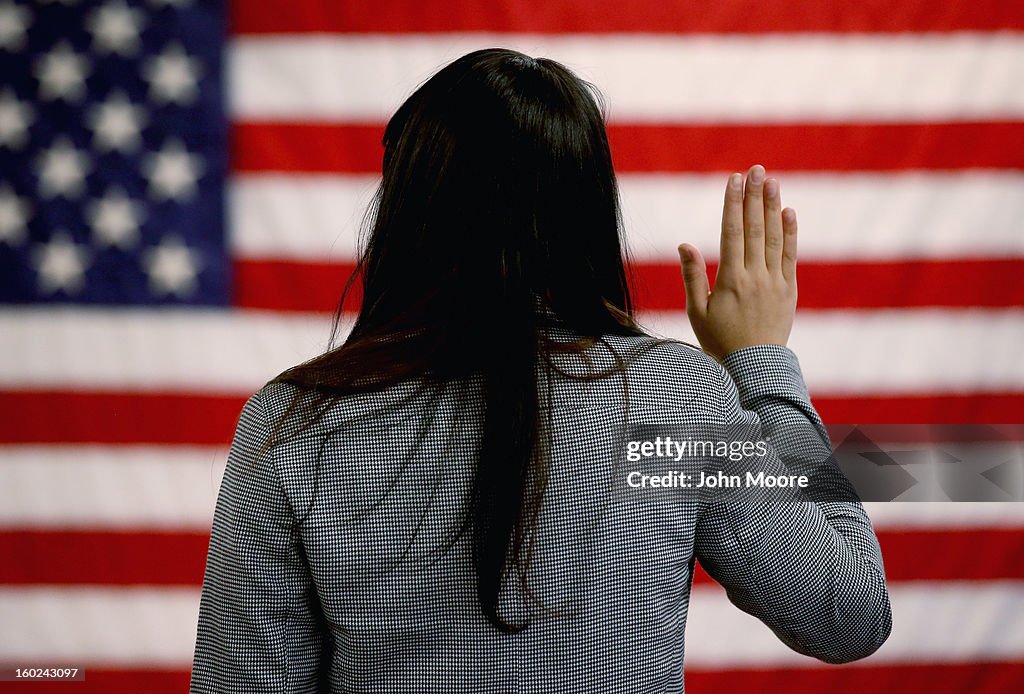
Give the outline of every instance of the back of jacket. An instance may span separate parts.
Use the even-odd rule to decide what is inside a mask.
[[[683,692],[684,626],[695,559],[724,586],[734,604],[765,622],[789,647],[827,662],[845,662],[871,654],[889,636],[891,617],[880,551],[869,520],[858,502],[840,495],[793,501],[755,484],[735,493],[698,482],[726,468],[775,476],[828,467],[831,450],[823,424],[810,403],[795,353],[779,345],[758,345],[734,352],[721,363],[680,342],[650,346],[650,338],[607,336],[608,345],[631,360],[626,372],[590,382],[554,376],[541,384],[550,397],[551,456],[527,575],[511,574],[502,590],[500,611],[510,622],[530,621],[526,629],[511,635],[493,628],[480,611],[471,559],[472,530],[465,525],[479,441],[482,401],[475,383],[454,384],[428,400],[409,384],[337,402],[312,430],[263,454],[256,455],[293,395],[293,386],[269,383],[249,399],[241,415],[217,502],[204,582],[190,692]],[[706,455],[691,469],[675,458],[642,458],[640,444],[666,433],[721,431],[720,426],[762,442],[761,455],[748,448],[741,458]],[[596,347],[589,352],[597,369],[611,365],[609,353]]]

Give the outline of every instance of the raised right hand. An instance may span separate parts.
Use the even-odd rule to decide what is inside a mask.
[[[745,187],[742,174],[732,173],[726,190],[722,224],[720,261],[713,292],[709,287],[706,264],[699,251],[689,244],[680,244],[678,249],[682,265],[688,318],[703,349],[719,362],[732,351],[758,344],[786,344],[791,331],[797,302],[796,268],[797,250],[797,226],[795,209],[782,207],[778,180],[771,178],[765,179],[765,169],[756,164],[748,171]]]

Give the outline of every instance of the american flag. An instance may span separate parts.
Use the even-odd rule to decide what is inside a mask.
[[[684,240],[714,257],[726,174],[759,162],[780,179],[785,203],[798,209],[801,224],[800,307],[791,345],[800,358],[815,405],[828,423],[1020,423],[1024,413],[1024,3],[995,0],[865,0],[849,3],[766,0],[587,2],[580,0],[379,0],[369,3],[310,0],[156,0],[0,0],[0,552],[0,664],[84,666],[85,683],[32,686],[34,692],[181,692],[187,687],[210,520],[227,450],[242,403],[268,378],[324,348],[335,302],[354,262],[356,231],[380,170],[382,125],[405,96],[444,62],[481,47],[505,46],[561,61],[604,91],[644,322],[658,332],[691,340],[675,247]],[[791,652],[760,624],[734,607],[704,573],[697,576],[686,639],[688,690],[1010,692],[1024,683],[1024,506],[1019,503],[868,503],[885,556],[894,612],[894,634],[875,656],[849,666],[827,666]]]

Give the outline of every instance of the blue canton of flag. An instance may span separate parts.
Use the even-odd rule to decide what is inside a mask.
[[[223,305],[230,300],[230,264],[225,241],[224,184],[227,168],[227,133],[222,84],[222,55],[225,33],[223,0],[38,0],[31,2],[0,0],[0,301],[7,303],[47,302],[136,305],[153,303]]]

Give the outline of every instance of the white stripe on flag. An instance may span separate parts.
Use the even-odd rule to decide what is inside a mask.
[[[198,588],[94,587],[6,586],[0,589],[0,622],[5,626],[0,632],[0,660],[26,663],[36,661],[49,663],[63,661],[89,667],[115,667],[123,664],[188,667],[191,663],[198,620],[199,592]]]
[[[208,531],[212,522],[213,509],[226,464],[228,447],[145,446],[141,445],[104,446],[94,445],[0,446],[0,527],[21,528],[85,529],[112,528],[127,530],[165,529],[192,529]]]
[[[61,389],[81,389],[251,394],[277,373],[318,353],[326,344],[330,329],[329,318],[322,315],[286,314],[250,310],[169,308],[165,310],[132,309],[116,310],[50,307],[43,309],[8,309],[0,311],[0,330],[5,358],[0,361],[0,384],[3,388],[42,387]]]
[[[1014,660],[1024,657],[1024,610],[1018,608],[1024,599],[1024,581],[992,581],[983,583],[925,582],[890,584],[889,591],[893,614],[893,627],[891,637],[871,658],[860,663],[867,666],[901,662],[966,662]],[[705,668],[796,666],[820,666],[819,662],[788,649],[758,620],[732,606],[720,586],[695,586],[686,632],[686,663]]]
[[[158,311],[126,310],[49,309],[0,311],[0,322],[4,359],[0,361],[0,388],[38,388],[250,394],[281,371],[317,354],[325,346],[330,326],[330,316],[252,311],[173,309]],[[810,392],[856,394],[1011,391],[1024,389],[1024,362],[1020,358],[1020,345],[1024,343],[1024,308],[990,310],[929,309],[858,311],[799,311],[789,344],[799,357]],[[638,317],[645,326],[661,334],[696,342],[684,313],[680,312],[645,312]],[[71,357],[89,353],[89,360]]]
[[[788,345],[798,356],[807,387],[811,393],[872,394],[942,391],[997,392],[1018,390],[1024,387],[1024,362],[1020,358],[1020,347],[1024,342],[1024,309],[1015,308],[1002,310],[895,309],[864,311],[798,311]],[[648,312],[639,316],[643,325],[654,332],[698,344],[696,338],[683,312]]]
[[[864,502],[864,506],[876,528],[881,529],[901,528],[906,529],[949,529],[990,528],[994,527],[1013,528],[1024,526],[1024,503],[973,502],[963,503],[935,502]]]
[[[243,120],[379,120],[388,116],[409,93],[443,64],[473,50],[495,46],[509,47],[561,61],[605,92],[611,120],[668,122],[679,121],[755,122],[810,121],[905,121],[1015,119],[1024,113],[1024,36],[1018,32],[903,35],[641,36],[620,35],[550,36],[495,34],[456,34],[385,36],[330,35],[235,37],[228,55],[229,104],[234,117]]]
[[[1024,174],[1004,172],[865,174],[827,173],[813,175],[785,173],[781,178],[784,203],[797,209],[800,226],[800,256],[802,260],[840,260],[1024,256],[1024,237],[1018,221],[1024,217]],[[357,230],[378,178],[371,176],[249,174],[235,177],[230,188],[231,245],[239,257],[352,261],[356,255]],[[725,175],[652,175],[633,174],[619,176],[629,248],[637,259],[677,259],[676,248],[683,240],[695,245],[709,258],[717,258]]]
[[[187,667],[191,661],[198,616],[198,589],[115,587],[2,587],[0,593],[0,659],[9,661],[64,660],[98,666],[150,664]],[[906,583],[889,586],[894,616],[892,637],[865,665],[900,662],[958,662],[1024,659],[1024,612],[1018,608],[1024,599],[1024,582],[996,581],[982,583]],[[788,650],[764,625],[729,603],[723,591],[713,584],[694,587],[687,629],[687,665],[704,669],[769,666],[820,666],[817,661]],[[982,628],[964,630],[967,617]]]
[[[0,528],[150,530],[154,529],[209,530],[217,494],[226,464],[228,447],[54,445],[50,446],[0,446]],[[877,530],[964,530],[974,528],[1024,528],[1024,503],[868,502],[864,505]]]

